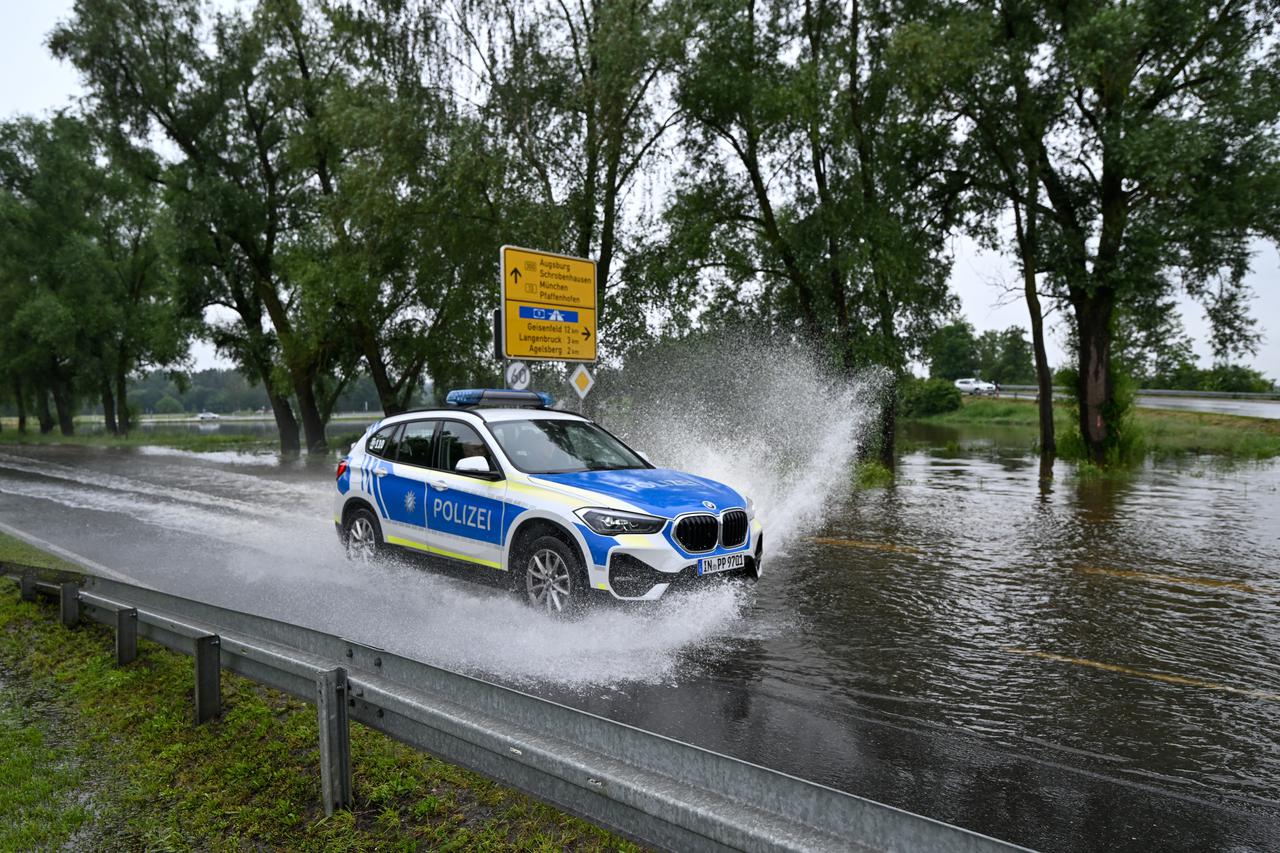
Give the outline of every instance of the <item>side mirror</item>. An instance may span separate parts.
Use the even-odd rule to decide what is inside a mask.
[[[485,458],[481,456],[470,456],[460,459],[456,464],[454,470],[459,473],[475,475],[490,475],[494,473]]]

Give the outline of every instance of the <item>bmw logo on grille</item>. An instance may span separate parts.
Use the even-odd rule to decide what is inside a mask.
[[[716,510],[717,506],[713,502],[704,500],[702,503],[705,508],[712,511]]]

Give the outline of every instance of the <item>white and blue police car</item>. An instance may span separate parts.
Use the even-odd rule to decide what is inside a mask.
[[[578,608],[595,590],[628,600],[655,600],[674,587],[702,583],[711,576],[760,577],[764,532],[750,500],[728,486],[706,478],[654,466],[599,425],[580,415],[551,409],[551,397],[535,391],[479,390],[451,391],[445,408],[397,414],[374,423],[338,465],[334,519],[349,558],[365,561],[393,548],[426,554],[438,560],[508,572],[514,587],[535,607],[558,615]]]

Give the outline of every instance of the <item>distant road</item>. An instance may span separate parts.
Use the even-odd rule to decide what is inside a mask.
[[[1150,408],[1173,409],[1254,417],[1270,419],[1280,419],[1280,401],[1270,400],[1254,400],[1223,398],[1177,397],[1162,397],[1139,396],[1136,403],[1140,406]]]
[[[1212,397],[1139,395],[1136,402],[1138,406],[1148,408],[1182,410],[1243,416],[1270,419],[1280,419],[1280,400],[1254,399],[1243,399],[1227,397]],[[1036,395],[1035,388],[1003,388],[1000,396],[1021,399],[1033,399]]]

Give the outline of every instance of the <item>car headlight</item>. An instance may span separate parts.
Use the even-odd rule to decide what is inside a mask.
[[[574,513],[595,533],[603,535],[636,534],[656,533],[662,530],[666,523],[666,519],[637,513],[599,508],[582,508]]]
[[[745,500],[747,514],[749,519],[755,518],[755,504],[752,498],[746,495]]]

